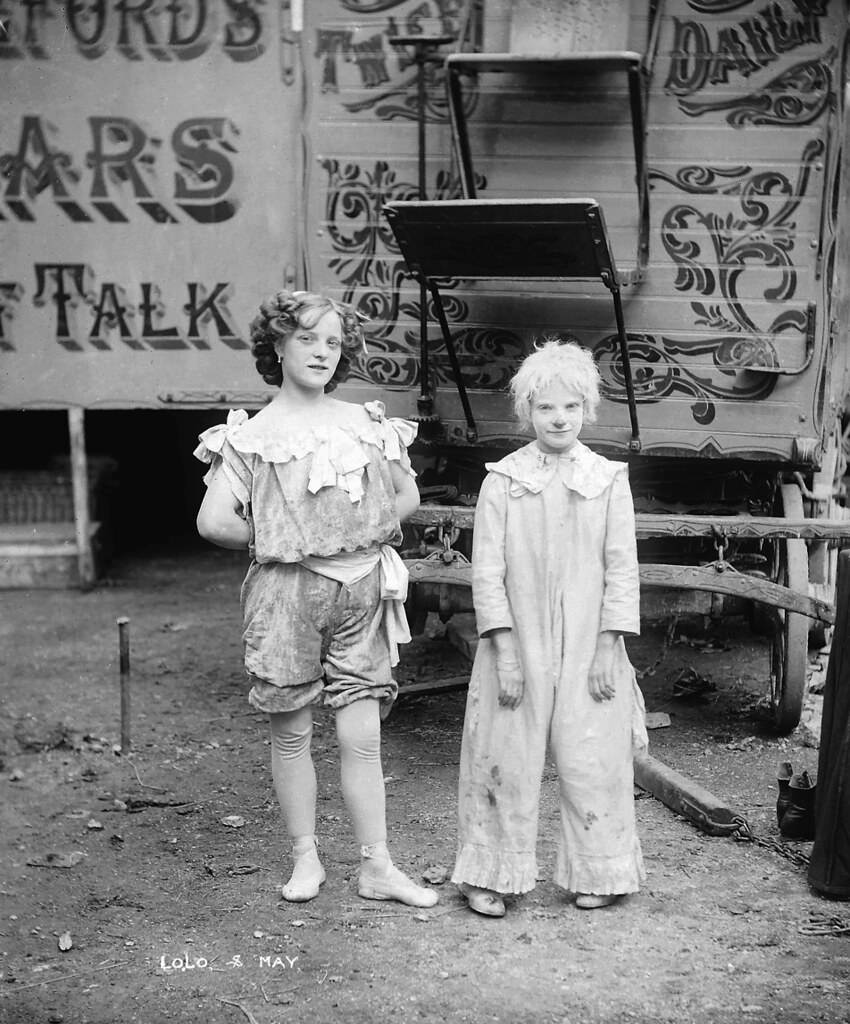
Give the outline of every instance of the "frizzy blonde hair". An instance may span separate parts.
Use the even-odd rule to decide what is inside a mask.
[[[585,422],[594,422],[600,399],[599,385],[600,375],[590,352],[575,343],[554,338],[547,338],[535,344],[535,350],[525,358],[509,385],[515,413],[521,425],[526,428],[531,427],[531,408],[535,395],[556,381],[576,391],[582,398]]]

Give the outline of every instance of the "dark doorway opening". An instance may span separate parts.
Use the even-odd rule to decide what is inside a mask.
[[[85,429],[93,518],[102,522],[113,554],[134,554],[149,548],[204,546],[195,529],[195,517],[204,492],[204,465],[192,456],[200,432],[226,418],[226,412],[219,409],[196,410],[92,410],[85,413]],[[67,518],[71,494],[62,487],[70,485],[68,419],[65,410],[0,411],[0,435],[7,440],[0,454],[0,487],[6,488],[6,517]],[[33,499],[32,486],[52,487],[47,503]],[[30,495],[16,504],[12,489],[30,487]]]

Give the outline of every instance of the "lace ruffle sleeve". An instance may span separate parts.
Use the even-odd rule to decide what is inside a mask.
[[[364,407],[380,434],[381,447],[387,460],[399,462],[403,470],[412,477],[417,476],[411,464],[407,449],[416,437],[418,429],[417,423],[401,418],[387,418],[385,414],[385,406],[381,401],[365,403]]]
[[[227,478],[234,495],[243,507],[243,513],[247,513],[251,498],[251,487],[253,476],[251,457],[237,450],[230,442],[234,434],[248,419],[246,410],[231,410],[228,414],[226,423],[213,426],[199,435],[199,443],[193,453],[196,458],[210,466],[203,479],[208,486],[214,474],[221,466]]]
[[[206,430],[199,435],[199,443],[192,454],[202,462],[214,465],[215,456],[220,455],[225,441],[230,433],[236,428],[248,421],[247,411],[239,409],[228,412],[226,423],[216,425]]]

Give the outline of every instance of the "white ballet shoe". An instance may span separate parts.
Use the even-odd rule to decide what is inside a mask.
[[[362,860],[359,878],[358,893],[362,898],[377,900],[394,900],[413,907],[426,908],[434,906],[438,901],[438,895],[434,890],[417,884],[392,864],[384,843],[361,847]]]
[[[306,902],[316,897],[326,878],[326,874],[318,858],[317,845],[314,836],[309,838],[296,840],[293,846],[294,867],[289,881],[282,888],[282,897],[289,902]]]

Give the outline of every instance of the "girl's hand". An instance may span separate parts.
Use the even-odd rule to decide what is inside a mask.
[[[614,668],[615,656],[615,647],[618,634],[607,631],[599,634],[594,658],[589,672],[588,685],[590,694],[594,700],[601,702],[613,698],[616,692],[616,682]]]
[[[513,710],[520,704],[524,691],[524,681],[520,664],[517,660],[505,661],[496,660],[496,669],[499,686],[499,692],[498,701],[500,706]]]
[[[495,655],[496,671],[499,687],[498,701],[500,706],[514,710],[522,700],[524,689],[524,681],[512,630],[506,626],[490,630],[483,634],[491,640]]]

